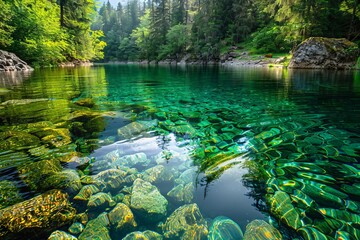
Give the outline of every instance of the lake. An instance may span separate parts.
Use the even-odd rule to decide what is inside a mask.
[[[39,69],[29,73],[0,73],[0,239],[49,239],[63,239],[68,233],[80,239],[238,239],[245,233],[244,239],[282,239],[317,239],[360,239],[360,71],[287,70],[275,68],[246,68],[185,66],[97,65],[93,67]]]

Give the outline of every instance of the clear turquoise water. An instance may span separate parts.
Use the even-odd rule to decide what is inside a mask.
[[[121,152],[121,156],[144,153],[149,161],[146,165],[134,165],[139,174],[159,164],[174,174],[174,179],[154,184],[169,201],[168,215],[178,207],[190,202],[198,205],[203,216],[210,221],[217,216],[226,216],[237,222],[244,232],[248,223],[256,219],[262,219],[272,224],[281,231],[285,238],[300,237],[301,232],[293,229],[315,229],[334,239],[338,230],[349,233],[350,239],[356,239],[360,232],[360,193],[360,164],[360,72],[346,71],[294,71],[278,69],[209,67],[164,67],[128,65],[107,65],[88,68],[43,69],[26,76],[0,75],[0,129],[2,133],[0,152],[0,181],[9,180],[19,189],[20,199],[26,200],[52,188],[51,184],[45,188],[32,186],[34,180],[23,173],[24,166],[46,159],[71,154],[92,159],[91,164],[79,173],[92,176],[111,168],[123,168],[122,162],[108,163],[108,153]],[[180,174],[187,171],[192,172],[188,181],[194,183],[191,200],[187,202],[175,201],[166,195],[175,185]],[[55,124],[51,128],[69,130],[71,141],[63,142],[64,136],[57,136],[51,143],[37,130],[29,130],[29,123],[35,123],[45,121]],[[286,192],[301,221],[296,223],[294,215],[284,217],[284,210],[272,206],[276,192]],[[34,146],[26,142],[10,145],[6,134],[8,130],[30,133],[41,140]],[[92,99],[95,105],[90,108],[73,104],[84,99]],[[146,128],[128,131],[126,127],[133,122],[144,124]],[[35,102],[17,105],[13,103],[13,99],[41,99]],[[313,202],[310,208],[302,205],[296,198],[300,191],[302,200]],[[63,169],[76,169],[77,164],[62,161]],[[139,229],[149,228],[158,231],[162,231],[153,224],[140,224]],[[332,228],[319,223],[325,219],[336,222]],[[3,208],[21,200],[12,202],[0,201]],[[45,152],[37,152],[39,147],[46,147]],[[306,186],[316,186],[315,190],[309,190]],[[104,211],[97,210],[94,216]],[[71,192],[70,199],[77,193]],[[78,213],[85,209],[79,208]],[[343,211],[337,214],[333,211]]]

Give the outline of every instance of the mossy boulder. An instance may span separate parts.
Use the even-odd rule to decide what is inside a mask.
[[[0,210],[0,239],[15,239],[18,234],[24,234],[36,231],[40,236],[50,230],[58,228],[72,221],[76,215],[76,210],[71,205],[68,199],[68,195],[60,190],[53,190],[28,200]]]
[[[57,172],[50,176],[46,178],[42,184],[41,188],[44,189],[51,189],[53,188],[65,190],[67,192],[71,194],[75,194],[76,193],[82,188],[82,184],[81,184],[79,175],[75,170],[67,169],[60,172]]]
[[[255,220],[251,222],[246,226],[246,230],[243,239],[246,240],[279,240],[283,239],[279,231],[274,227],[268,223],[262,220]]]
[[[181,203],[191,203],[193,199],[194,195],[195,187],[193,183],[191,182],[187,184],[180,184],[176,186],[171,190],[167,193],[167,196],[176,202]]]
[[[38,146],[40,143],[40,139],[37,137],[31,134],[25,132],[15,131],[6,131],[0,133],[0,150],[5,150],[3,151],[10,150],[29,149]]]
[[[166,216],[167,210],[168,202],[164,196],[160,192],[157,187],[148,182],[141,180],[143,179],[137,178],[134,183],[132,190],[130,208],[137,214],[142,215],[143,219],[149,222],[156,222]]]
[[[128,206],[122,203],[118,203],[114,209],[110,212],[109,211],[108,217],[111,225],[118,231],[125,231],[131,230],[137,226],[137,224],[135,221],[134,216],[132,212]]]
[[[163,231],[166,239],[207,239],[208,230],[207,228],[207,224],[200,211],[197,204],[187,204],[189,205],[184,205],[175,210],[167,219],[165,223],[162,226]]]
[[[0,181],[0,209],[10,206],[14,204],[22,201],[22,197],[20,195],[19,191],[13,182],[6,180],[2,180],[4,181]]]
[[[292,58],[289,65],[289,68],[298,68],[302,69],[306,68],[327,69],[347,69],[353,67],[355,64],[360,52],[357,44],[353,43],[348,40],[343,38],[339,39],[333,38],[311,37],[302,42],[295,50]]]
[[[49,187],[47,184],[43,185],[45,179],[58,173],[62,171],[62,168],[59,161],[55,160],[44,160],[36,162],[18,168],[19,173],[22,180],[33,190],[42,190]]]
[[[101,213],[97,218],[92,220],[88,222],[84,230],[77,239],[81,240],[99,239],[104,240],[111,240],[109,229],[110,224],[107,213]]]
[[[58,231],[53,232],[49,237],[48,240],[77,240],[77,238],[65,232],[57,230]]]
[[[143,232],[138,232],[140,231],[130,233],[123,238],[123,240],[161,240],[163,239],[162,235],[159,234],[155,232],[148,230]]]
[[[210,228],[208,239],[211,240],[241,240],[243,237],[243,233],[239,225],[232,220],[226,217],[220,216],[221,217],[216,217],[213,221]]]

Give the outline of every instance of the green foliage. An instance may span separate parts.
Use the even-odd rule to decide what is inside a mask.
[[[138,59],[139,52],[136,44],[133,38],[124,38],[121,42],[118,51],[118,59],[126,61],[134,61]]]
[[[11,11],[10,5],[5,2],[2,0],[0,0],[0,10],[1,8],[0,15],[0,47],[5,47],[11,44],[13,41],[11,34],[14,30],[14,27],[10,25],[10,21],[11,21],[13,15]]]
[[[291,48],[291,44],[290,42],[286,42],[286,38],[285,37],[282,33],[281,27],[275,24],[271,24],[267,26],[254,33],[250,36],[251,41],[250,46],[254,49],[253,53],[261,53],[282,52],[289,51]]]
[[[150,10],[145,11],[145,15],[140,18],[140,25],[136,28],[135,28],[131,34],[131,36],[135,41],[136,45],[139,50],[139,54],[140,59],[149,59],[150,55],[149,53],[150,45],[150,35],[151,19]]]
[[[124,7],[120,4],[115,8],[108,3],[102,6],[92,26],[97,30],[103,30],[105,34],[104,40],[108,43],[105,49],[105,60],[123,60],[134,59],[161,60],[165,58],[178,58],[189,53],[196,58],[205,61],[216,60],[233,46],[244,45],[252,49],[253,53],[287,52],[306,38],[312,36],[337,37],[346,37],[352,40],[360,40],[360,3],[356,0],[313,0],[309,1],[293,0],[289,1],[275,0],[169,0],[148,0],[142,5],[140,0],[130,0]],[[185,29],[186,34],[180,34]]]
[[[12,34],[13,42],[9,47],[10,50],[16,53],[26,60],[36,65],[42,65],[53,64],[66,60],[62,53],[68,47],[67,34],[60,28],[58,15],[59,7],[55,4],[48,4],[48,0],[40,0],[36,1],[30,0],[23,0],[21,1],[17,1],[12,4],[12,9],[13,17],[10,24],[16,28]]]
[[[106,43],[101,40],[102,35],[101,31],[91,31],[90,26],[91,18],[94,13],[94,0],[62,0],[58,3],[54,0],[24,0],[8,1],[0,0],[0,18],[5,20],[0,22],[0,46],[15,53],[25,60],[36,66],[54,65],[65,61],[98,59],[103,57],[102,50]]]
[[[170,28],[170,29],[166,35],[166,44],[162,46],[159,57],[161,59],[163,59],[167,57],[173,58],[175,55],[175,57],[178,61],[179,59],[177,55],[180,53],[186,52],[185,51],[188,44],[189,36],[188,38],[189,32],[188,26],[180,24],[179,24]]]

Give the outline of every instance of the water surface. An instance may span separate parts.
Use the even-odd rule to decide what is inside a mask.
[[[251,68],[195,67],[164,67],[129,65],[101,65],[89,68],[66,68],[37,70],[27,75],[0,75],[0,180],[3,185],[0,195],[0,207],[4,208],[31,198],[52,189],[61,188],[68,192],[70,200],[78,213],[86,212],[91,220],[103,212],[110,212],[113,206],[91,208],[72,199],[85,184],[85,177],[98,175],[110,169],[120,169],[133,179],[120,188],[105,186],[103,192],[107,193],[117,202],[126,202],[126,196],[132,197],[131,186],[136,178],[149,179],[146,170],[163,166],[164,179],[156,175],[152,183],[168,201],[167,214],[159,221],[147,222],[144,215],[134,214],[139,227],[119,233],[122,237],[134,230],[153,230],[162,233],[158,223],[165,220],[176,208],[195,202],[210,226],[212,219],[223,215],[237,222],[244,233],[248,223],[256,219],[262,219],[279,229],[284,238],[302,237],[307,240],[310,235],[332,237],[345,236],[356,240],[360,234],[360,167],[358,163],[360,152],[360,73],[351,71],[311,71]],[[63,171],[71,170],[78,175],[75,180],[58,181],[53,176],[58,170],[44,168],[33,163],[60,162]],[[39,233],[39,238],[47,238],[54,229]],[[110,237],[118,236],[114,228],[109,228]],[[168,193],[180,185],[180,191],[174,195]],[[73,183],[79,177],[83,180],[75,188]],[[24,233],[20,232],[11,237],[22,238]],[[60,229],[67,231],[70,222]],[[121,192],[123,199],[115,198]]]

